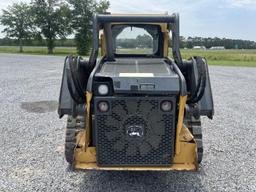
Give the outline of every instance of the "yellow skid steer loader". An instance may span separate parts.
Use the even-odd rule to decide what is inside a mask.
[[[58,112],[60,117],[68,114],[66,133],[65,152],[66,160],[77,169],[112,170],[196,170],[203,157],[203,149],[201,123],[200,116],[206,116],[212,120],[214,112],[213,101],[207,62],[204,58],[195,56],[188,60],[183,60],[180,53],[179,44],[179,14],[167,15],[135,15],[107,14],[105,15],[95,15],[93,23],[93,48],[89,59],[85,60],[80,57],[69,56],[65,59],[59,102]],[[172,58],[169,57],[169,50],[172,50]]]

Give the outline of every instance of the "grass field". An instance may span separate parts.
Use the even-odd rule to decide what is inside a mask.
[[[207,58],[209,64],[214,65],[236,66],[247,66],[256,67],[256,50],[182,50],[181,53],[182,53],[182,57],[186,59],[190,58],[192,56],[201,56]]]
[[[45,47],[28,47],[24,46],[23,49],[24,49],[24,53],[22,54],[27,54],[42,55],[46,55],[47,53],[47,48]],[[54,50],[54,55],[63,55],[76,54],[76,48],[74,47],[56,47]],[[10,46],[0,46],[0,53],[19,53],[19,47]]]
[[[186,50],[181,50],[182,57],[185,59],[191,58],[189,57],[194,56],[199,56],[206,57],[210,65],[215,65],[236,66],[243,66],[256,67],[256,50],[194,50],[188,49]],[[72,47],[58,47],[54,49],[54,55],[63,55],[76,54],[76,48]],[[44,47],[24,47],[24,54],[37,54],[43,55],[47,54],[47,49]],[[5,47],[7,46],[1,47],[0,45],[0,53],[18,53],[18,47]],[[138,53],[139,49],[135,51]]]

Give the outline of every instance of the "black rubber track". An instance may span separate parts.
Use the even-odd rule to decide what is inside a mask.
[[[67,123],[66,131],[65,148],[65,157],[67,162],[71,164],[73,163],[74,159],[74,150],[76,146],[76,135],[77,135],[79,131],[83,130],[85,126],[85,117],[79,116],[75,118],[71,117],[73,116],[68,116]]]
[[[192,116],[190,116],[186,121],[187,126],[193,135],[197,145],[198,159],[198,160],[199,165],[202,161],[203,157],[203,149],[202,132],[201,122],[200,118],[198,119],[197,119]]]

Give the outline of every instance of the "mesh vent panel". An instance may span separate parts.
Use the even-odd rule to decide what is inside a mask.
[[[103,97],[105,98],[95,98],[95,109],[97,109],[97,103],[103,100],[108,102],[110,106],[110,110],[106,113],[102,113],[96,110],[95,112],[96,134],[97,162],[99,166],[165,166],[170,165],[174,150],[175,130],[174,122],[175,110],[168,112],[163,112],[160,109],[160,103],[164,100],[169,100],[175,103],[175,98],[162,98],[162,97],[146,98],[108,97],[110,98]]]

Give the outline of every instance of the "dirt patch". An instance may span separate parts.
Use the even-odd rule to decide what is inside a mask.
[[[16,180],[17,181],[22,183],[23,182],[30,182],[32,178],[36,176],[36,177],[40,177],[43,174],[42,169],[41,171],[38,167],[36,168],[35,168],[31,166],[21,167],[22,166],[19,166],[15,167],[10,171],[10,175],[9,175],[11,178]]]
[[[58,106],[58,102],[56,101],[40,101],[36,102],[22,102],[21,104],[21,108],[31,113],[43,113],[56,111]]]

